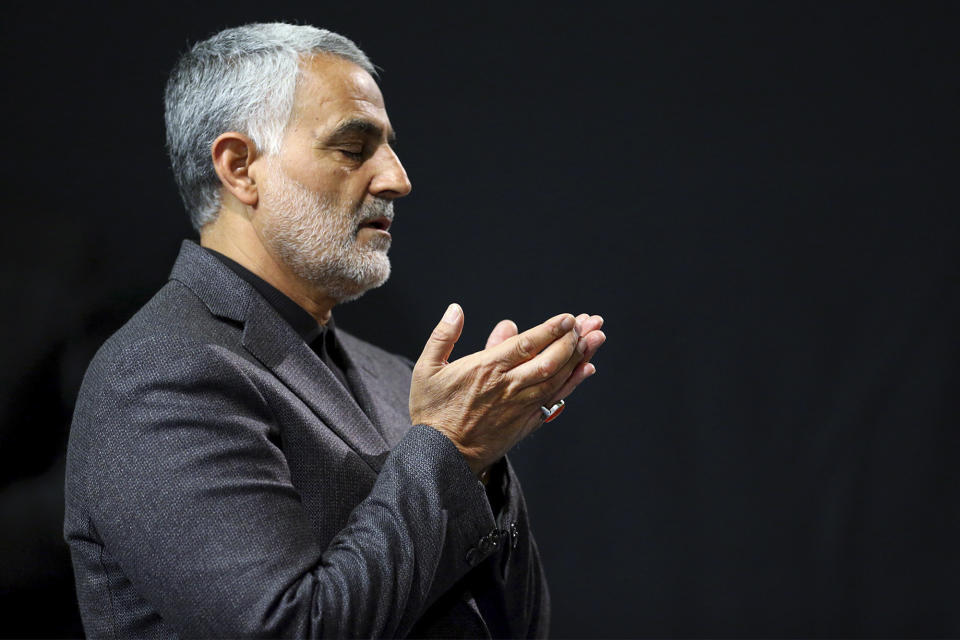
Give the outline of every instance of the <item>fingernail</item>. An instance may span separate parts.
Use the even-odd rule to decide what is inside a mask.
[[[588,365],[588,369],[587,376],[591,376],[595,374],[597,370],[595,366],[592,363]]]
[[[569,331],[574,325],[575,321],[573,317],[569,315],[562,320],[561,326],[564,331]]]
[[[578,340],[577,347],[577,349],[580,354],[586,353],[585,352],[587,348],[586,340],[583,337]]]
[[[459,307],[456,303],[451,303],[448,307],[442,319],[444,323],[445,322],[449,324],[456,324],[459,317],[460,312]]]

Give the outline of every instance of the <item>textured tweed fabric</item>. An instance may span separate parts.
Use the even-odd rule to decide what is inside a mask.
[[[167,285],[101,348],[87,371],[72,423],[67,462],[65,537],[71,548],[80,608],[86,632],[90,637],[434,637],[545,636],[549,611],[547,591],[518,482],[509,464],[504,475],[505,506],[494,515],[483,489],[449,439],[426,425],[411,426],[407,409],[411,363],[341,332],[356,398],[349,394],[304,342],[249,285],[193,242],[185,242]],[[484,604],[496,601],[507,615],[491,619]]]

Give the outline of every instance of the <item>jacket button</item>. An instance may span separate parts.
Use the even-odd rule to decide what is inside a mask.
[[[481,553],[486,554],[496,549],[499,545],[499,531],[493,530],[481,539],[479,543],[479,549]]]

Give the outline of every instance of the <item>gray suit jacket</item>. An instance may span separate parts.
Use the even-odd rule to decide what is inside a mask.
[[[167,285],[100,349],[87,371],[72,423],[67,461],[65,535],[72,552],[80,608],[86,632],[95,637],[388,636],[486,636],[493,630],[520,636],[547,635],[548,595],[517,479],[508,464],[504,476],[505,506],[494,515],[484,491],[451,441],[427,425],[410,426],[408,406],[410,363],[339,331],[358,398],[354,399],[302,340],[251,286],[193,242],[185,242]],[[484,603],[499,599],[508,616],[492,620]]]

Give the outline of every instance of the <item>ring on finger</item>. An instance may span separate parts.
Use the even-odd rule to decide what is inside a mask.
[[[562,399],[552,405],[549,409],[545,406],[541,406],[540,409],[543,415],[543,422],[545,423],[549,422],[558,417],[565,407],[565,403]]]

